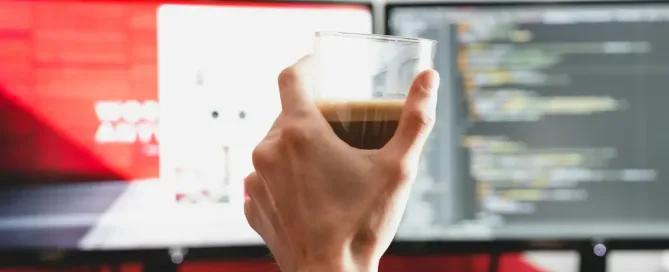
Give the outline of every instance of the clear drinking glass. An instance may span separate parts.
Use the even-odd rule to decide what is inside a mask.
[[[321,112],[341,139],[353,147],[364,149],[378,149],[384,146],[395,133],[409,89],[416,75],[427,69],[433,68],[433,59],[436,52],[436,41],[424,39],[396,37],[392,36],[331,32],[317,32],[314,55],[316,74],[316,81],[313,96]]]

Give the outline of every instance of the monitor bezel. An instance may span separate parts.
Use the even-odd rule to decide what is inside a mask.
[[[421,242],[393,241],[386,253],[386,256],[433,256],[450,254],[454,255],[471,254],[492,254],[515,253],[529,251],[567,251],[578,252],[582,259],[586,253],[591,255],[596,244],[604,244],[609,252],[617,250],[664,250],[669,249],[669,239],[662,239],[616,239],[607,241],[594,239],[516,240],[504,240],[500,239],[481,241],[427,241]],[[9,251],[0,251],[0,267],[65,267],[93,265],[144,264],[172,264],[172,252],[175,248],[156,249],[102,250],[85,251],[81,250],[44,249]],[[251,245],[247,246],[230,246],[183,248],[183,261],[216,260],[220,261],[231,260],[272,260],[271,254],[265,245]]]
[[[99,265],[103,264],[116,265],[124,263],[159,264],[170,264],[175,263],[172,259],[175,249],[179,251],[185,261],[198,260],[223,260],[272,259],[271,254],[267,247],[261,243],[247,245],[195,246],[136,247],[138,248],[119,249],[115,248],[87,250],[76,248],[27,248],[21,247],[5,249],[0,249],[0,268],[9,267],[69,267],[81,265]],[[360,6],[369,10],[371,17],[371,30],[374,34],[377,26],[374,6],[370,1],[360,0],[326,0],[215,0],[211,1],[203,0],[141,0],[137,3],[202,5],[223,6],[241,4],[274,4],[303,5],[307,7],[312,4],[317,7],[321,5],[336,6]],[[135,3],[129,0],[96,0],[91,3],[117,2],[124,3]]]
[[[613,250],[664,250],[669,249],[669,237],[657,237],[660,239],[618,237],[594,237],[590,238],[555,238],[540,239],[530,238],[508,239],[497,239],[447,240],[413,241],[407,239],[395,240],[387,252],[391,255],[428,255],[470,253],[494,253],[552,250],[557,250],[585,252],[592,252],[594,246],[601,243],[605,245],[608,251]],[[658,4],[665,4],[669,6],[669,1],[663,0],[586,0],[582,1],[576,0],[513,0],[509,1],[501,0],[472,0],[468,1],[460,0],[451,1],[437,0],[433,1],[425,0],[410,3],[391,0],[384,5],[383,16],[383,35],[396,35],[390,32],[389,16],[393,9],[411,7],[439,7],[462,8],[498,8],[502,7],[517,8],[557,7],[578,6],[589,6],[593,7],[610,5],[639,6]]]
[[[383,5],[383,34],[391,36],[388,21],[392,9],[406,7],[440,7],[463,8],[493,8],[508,7],[512,8],[525,7],[529,8],[546,7],[586,6],[624,5],[641,5],[664,4],[669,4],[669,1],[663,0],[585,0],[581,1],[577,0],[538,0],[534,1],[530,0],[512,0],[508,1],[502,0],[474,0],[468,1],[460,0],[450,1],[439,0],[431,1],[422,0],[410,3],[404,2],[396,2],[392,0]]]

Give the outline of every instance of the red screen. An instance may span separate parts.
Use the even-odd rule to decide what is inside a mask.
[[[3,184],[14,183],[110,180],[134,180],[158,176],[158,137],[156,12],[162,2],[150,1],[115,2],[93,1],[0,1],[0,178]],[[284,4],[261,4],[219,3],[217,5],[296,6]],[[344,6],[299,4],[306,7],[353,8]]]

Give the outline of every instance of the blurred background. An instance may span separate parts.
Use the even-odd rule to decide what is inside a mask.
[[[280,110],[276,80],[279,71],[313,49],[314,32],[321,30],[419,37],[438,41],[435,66],[441,75],[437,123],[421,160],[420,171],[396,240],[382,261],[380,271],[526,272],[669,271],[669,209],[663,208],[667,183],[669,123],[664,121],[669,98],[669,51],[669,1],[414,1],[258,1],[0,0],[0,272],[41,271],[278,271],[260,239],[247,224],[243,212],[243,178],[252,171],[250,155]]]

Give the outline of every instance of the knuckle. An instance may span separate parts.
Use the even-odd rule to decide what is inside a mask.
[[[400,159],[396,156],[381,156],[379,162],[380,168],[384,175],[388,177],[393,180],[405,180],[410,178],[412,174],[411,168],[405,163]]]
[[[289,67],[284,69],[280,72],[278,79],[279,86],[280,88],[289,87],[295,85],[296,81],[298,80],[299,74],[297,70],[293,67]]]
[[[426,131],[430,129],[434,126],[435,120],[434,116],[429,115],[420,110],[416,109],[409,112],[408,117],[409,118],[411,123],[421,132]]]
[[[266,146],[261,142],[252,152],[252,162],[255,169],[261,169],[266,167],[272,164],[273,162],[273,156],[274,156]]]
[[[308,124],[302,124],[299,122],[293,122],[286,125],[282,128],[282,140],[290,144],[303,144],[310,140],[313,134],[310,130]]]
[[[245,186],[250,197],[254,197],[254,198],[258,196],[260,191],[260,190],[264,189],[260,186],[263,186],[260,181],[256,178],[247,178],[245,182]]]

